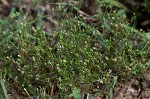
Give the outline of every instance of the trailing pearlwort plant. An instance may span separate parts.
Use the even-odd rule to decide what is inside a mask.
[[[110,9],[108,13],[102,12],[96,14],[95,18],[100,22],[96,25],[85,23],[81,16],[71,16],[66,19],[64,15],[69,15],[66,11],[60,13],[63,17],[57,20],[59,24],[59,30],[51,32],[48,32],[43,28],[45,24],[43,21],[47,16],[42,12],[34,18],[29,15],[21,10],[17,11],[17,9],[12,8],[10,15],[4,19],[0,19],[0,62],[1,84],[2,88],[0,91],[0,96],[9,97],[16,97],[20,94],[24,98],[28,97],[31,98],[49,98],[51,97],[56,98],[81,97],[87,94],[91,97],[100,93],[101,96],[104,93],[108,92],[108,93],[112,99],[113,95],[113,89],[118,79],[128,80],[138,75],[140,75],[144,72],[149,69],[150,64],[149,63],[150,42],[149,33],[145,34],[145,31],[139,31],[129,26],[129,24],[126,17],[125,10],[118,8],[114,10],[109,6],[116,2],[112,2],[107,6],[105,5],[109,3],[108,1],[99,5],[101,7],[106,6],[103,8]]]

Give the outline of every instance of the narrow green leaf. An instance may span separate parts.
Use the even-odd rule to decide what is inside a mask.
[[[110,99],[113,99],[113,90],[117,81],[118,76],[115,76],[113,79],[113,83],[111,88],[110,89],[110,93],[109,91],[110,97]]]
[[[110,88],[110,93],[109,91],[110,97],[110,99],[113,99],[113,88]]]
[[[106,48],[107,48],[107,44],[106,43],[100,35],[97,34],[95,35],[98,40],[100,44]]]
[[[108,3],[113,6],[115,6],[119,8],[123,8],[124,10],[128,11],[128,8],[126,7],[118,1],[114,0],[103,0],[103,3]]]
[[[3,82],[2,81],[1,79],[0,82],[4,93],[5,99],[9,99],[9,97],[7,93],[7,91]]]
[[[145,38],[148,40],[150,40],[150,32],[146,33],[145,34]]]

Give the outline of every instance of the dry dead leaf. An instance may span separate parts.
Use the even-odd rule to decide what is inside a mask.
[[[2,4],[6,6],[9,6],[9,4],[7,0],[1,0]]]

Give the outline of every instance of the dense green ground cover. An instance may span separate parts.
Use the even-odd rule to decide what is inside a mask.
[[[39,10],[39,15],[32,19],[28,18],[24,18],[24,16],[31,17],[31,16],[21,11],[17,11],[12,8],[9,16],[3,19],[0,19],[0,64],[1,62],[0,69],[1,76],[0,80],[2,88],[1,89],[0,96],[3,97],[3,96],[7,97],[9,91],[13,97],[17,96],[19,94],[24,97],[37,98],[45,99],[49,97],[55,97],[66,98],[70,96],[74,96],[78,99],[81,95],[80,92],[85,93],[87,92],[91,94],[93,93],[93,97],[97,94],[101,95],[103,92],[110,91],[110,97],[112,94],[112,90],[115,84],[118,79],[128,80],[136,76],[141,75],[149,69],[150,63],[149,57],[150,51],[150,34],[143,31],[140,31],[130,27],[124,9],[119,9],[111,10],[107,13],[103,12],[96,14],[95,18],[99,20],[99,22],[96,26],[92,24],[86,24],[80,16],[71,16],[67,19],[63,17],[57,21],[59,25],[58,31],[48,32],[43,29],[44,26],[43,19],[49,16],[42,15]],[[62,12],[62,16],[66,14],[66,12]],[[12,94],[12,89],[15,89],[14,93]],[[106,6],[105,4],[99,6]],[[107,8],[111,8],[110,6]]]

